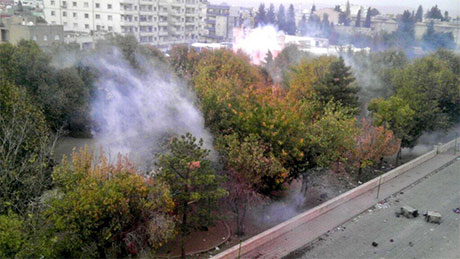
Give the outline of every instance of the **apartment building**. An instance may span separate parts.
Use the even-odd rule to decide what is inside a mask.
[[[98,31],[118,33],[124,35],[130,34],[135,36],[139,42],[146,44],[150,44],[165,48],[173,44],[198,41],[203,33],[203,7],[206,8],[205,0],[44,0],[44,15],[49,24],[60,24],[64,26],[64,30],[70,32],[83,32],[90,33]]]

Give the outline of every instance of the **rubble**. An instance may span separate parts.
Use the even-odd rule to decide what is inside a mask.
[[[414,218],[418,216],[419,215],[418,210],[415,209],[409,206],[405,206],[401,207],[401,212],[399,213],[407,218]]]
[[[374,242],[372,242],[372,246],[377,247],[378,246],[378,242],[377,244],[374,240]]]
[[[441,222],[441,217],[442,217],[440,213],[438,212],[432,211],[428,211],[428,212],[424,214],[425,218],[425,219],[427,222],[440,224]]]

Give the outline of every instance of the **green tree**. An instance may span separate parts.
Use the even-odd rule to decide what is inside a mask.
[[[280,5],[277,12],[277,17],[276,22],[278,29],[278,30],[285,31],[286,23],[286,18],[285,9],[283,5],[284,4],[280,4]]]
[[[275,8],[273,4],[270,4],[266,17],[267,19],[267,24],[269,24],[274,25],[276,22],[275,12]]]
[[[359,10],[356,18],[355,27],[361,27],[361,10]]]
[[[418,135],[414,127],[416,126],[416,118],[414,117],[416,113],[404,99],[396,96],[392,96],[387,99],[379,98],[372,100],[368,108],[372,113],[372,118],[374,126],[383,126],[387,129],[391,129],[397,138],[401,139],[401,147],[413,147],[418,137]],[[400,155],[401,150],[399,150],[396,160],[397,162]]]
[[[436,19],[443,20],[442,12],[441,11],[438,7],[439,6],[435,5],[426,13],[425,17],[428,19]]]
[[[210,150],[203,149],[203,140],[197,141],[191,134],[187,133],[179,138],[174,138],[170,144],[170,153],[160,155],[158,159],[159,177],[171,186],[172,196],[176,206],[181,236],[181,256],[185,259],[185,238],[189,233],[190,229],[196,227],[201,226],[209,221],[211,216],[209,205],[222,197],[226,196],[226,191],[218,186],[220,179],[211,166],[211,162],[208,158]]]
[[[422,22],[423,20],[423,8],[420,4],[419,6],[416,13],[415,18],[416,22]]]
[[[11,213],[8,215],[0,215],[0,257],[5,258],[13,258],[20,252],[22,247],[26,241],[26,235],[23,230],[24,226],[24,221],[16,214]]]
[[[286,28],[285,32],[290,35],[295,35],[297,30],[296,26],[295,13],[294,7],[291,3],[288,9],[286,23]]]
[[[262,26],[266,25],[267,24],[267,20],[265,8],[264,2],[259,5],[258,11],[255,17],[255,27]]]
[[[363,25],[364,27],[369,28],[371,27],[371,8],[369,7],[366,13],[366,17]]]
[[[0,214],[5,214],[8,210],[12,210],[17,213],[24,214],[26,207],[43,193],[43,192],[51,187],[51,180],[50,176],[53,164],[52,155],[56,139],[51,133],[46,124],[42,111],[34,105],[32,101],[24,90],[9,83],[2,80],[0,83],[0,136]]]

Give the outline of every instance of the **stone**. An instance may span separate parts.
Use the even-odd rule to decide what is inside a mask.
[[[432,211],[428,211],[425,215],[424,213],[425,219],[427,222],[440,224],[441,222],[442,215],[438,212]]]
[[[407,218],[414,218],[418,216],[419,215],[418,210],[415,209],[409,206],[404,206],[402,207],[401,208],[401,215],[405,216]]]

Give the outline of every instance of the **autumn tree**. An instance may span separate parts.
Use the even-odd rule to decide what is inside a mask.
[[[66,157],[53,173],[54,184],[57,188],[57,194],[47,199],[43,214],[49,224],[50,238],[59,237],[55,242],[55,256],[78,257],[116,257],[139,254],[147,246],[152,249],[158,248],[174,235],[174,223],[169,214],[173,210],[174,204],[167,185],[159,179],[147,178],[137,173],[135,166],[127,158],[120,156],[114,164],[110,164],[103,154],[96,160],[91,152],[86,149],[74,154],[69,162]]]
[[[195,70],[195,67],[199,60],[199,56],[197,52],[194,48],[179,44],[173,47],[170,52],[170,63],[173,68],[178,75],[183,77],[187,79],[192,79],[193,74]]]
[[[384,128],[383,126],[374,126],[363,117],[357,136],[355,138],[356,143],[354,151],[352,153],[352,161],[358,169],[358,179],[360,179],[362,172],[362,170],[377,163],[381,164],[384,157],[396,154],[400,148],[400,140],[394,136],[393,132]]]
[[[169,145],[170,153],[161,154],[158,159],[158,177],[170,185],[173,200],[176,205],[177,220],[179,225],[179,230],[181,234],[181,256],[185,259],[185,237],[189,234],[190,229],[201,226],[209,222],[211,215],[209,205],[219,199],[227,195],[226,191],[218,186],[220,177],[215,172],[208,157],[210,151],[203,148],[203,139],[198,140],[188,133],[178,138],[174,138]]]

